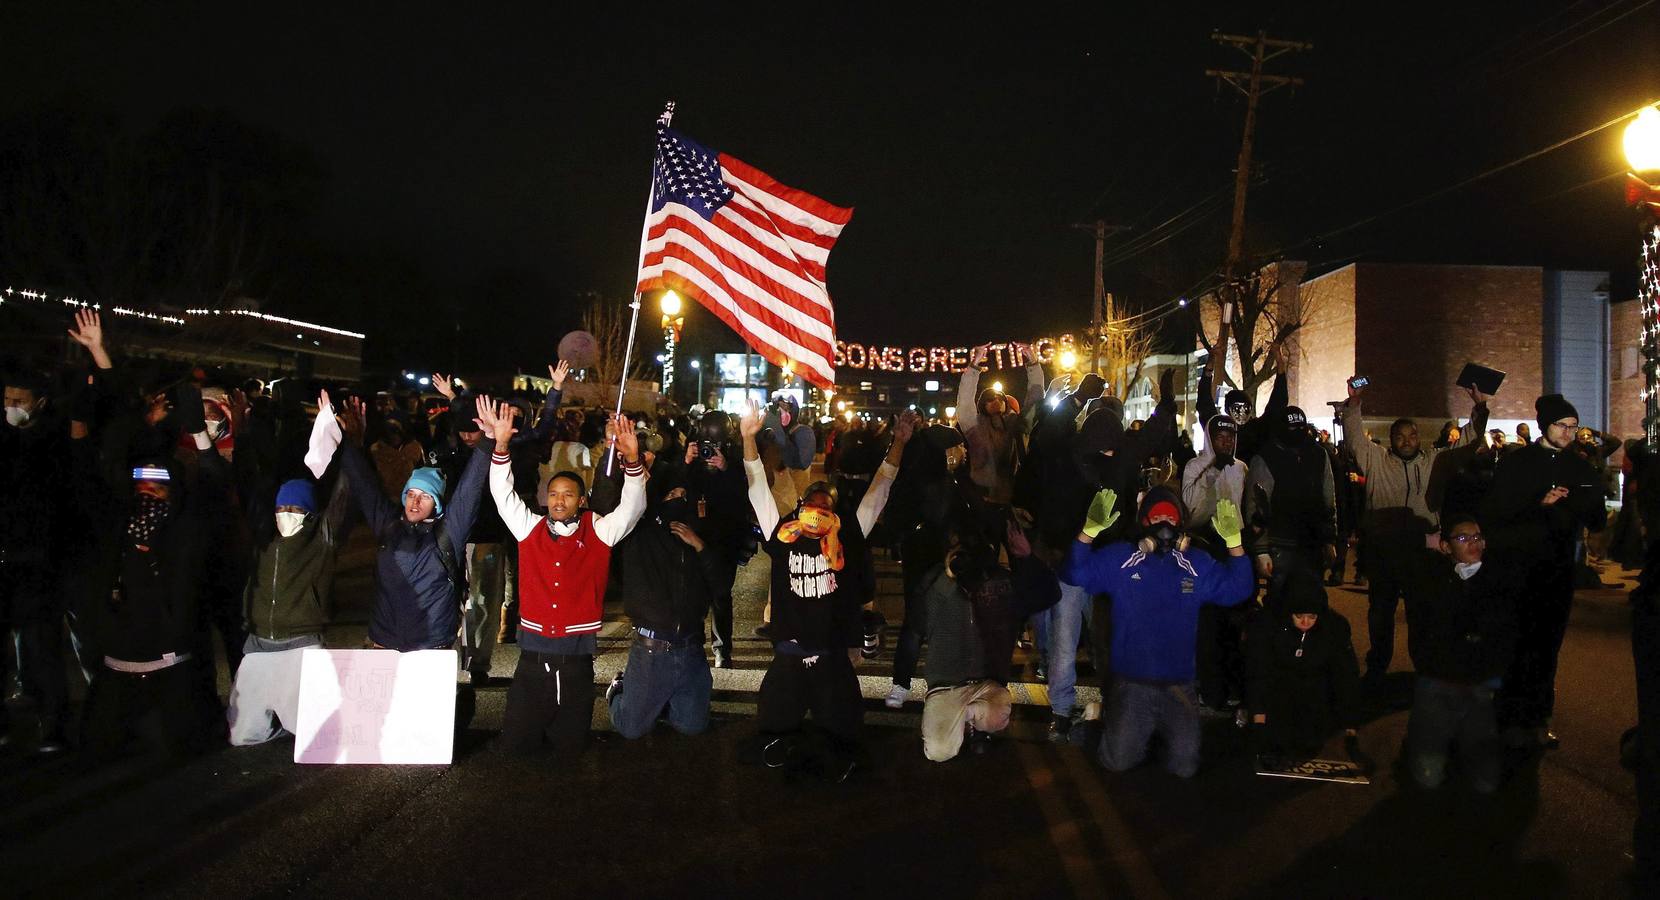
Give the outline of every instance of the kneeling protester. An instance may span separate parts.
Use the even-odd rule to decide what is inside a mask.
[[[693,527],[695,521],[684,487],[675,487],[649,509],[647,518],[616,549],[620,555],[625,612],[636,626],[625,669],[618,672],[605,694],[614,730],[631,740],[649,732],[666,707],[669,725],[682,734],[698,734],[709,728],[712,675],[703,650],[703,621],[721,581],[722,562]]]
[[[763,548],[771,560],[774,656],[759,691],[758,712],[762,760],[770,766],[812,772],[834,781],[844,780],[855,769],[861,752],[862,696],[850,655],[864,647],[860,594],[852,580],[841,576],[849,555],[859,549],[887,502],[901,453],[919,421],[914,413],[903,414],[894,427],[893,444],[850,520],[837,515],[829,488],[811,487],[792,517],[782,519],[773,500],[755,440],[763,425],[759,411],[752,406],[740,422],[749,498],[763,534],[768,536]],[[823,742],[804,740],[803,725],[809,711],[817,728],[825,733]]]
[[[626,477],[617,508],[603,517],[584,508],[586,487],[577,474],[562,471],[550,478],[547,490],[548,515],[542,517],[530,511],[515,491],[510,457],[505,451],[492,454],[489,487],[502,520],[519,544],[518,586],[520,606],[519,659],[508,694],[501,739],[510,752],[533,752],[550,743],[559,752],[579,752],[587,742],[593,715],[595,637],[600,630],[612,548],[632,531],[644,510],[645,473],[632,423],[620,416],[607,427]],[[486,396],[476,402],[481,425],[495,436],[497,448],[506,448],[514,428],[510,405],[494,406]]]
[[[1085,525],[1074,544],[1061,580],[1110,597],[1112,615],[1111,686],[1107,693],[1099,760],[1106,769],[1122,772],[1143,762],[1154,733],[1162,736],[1168,751],[1165,769],[1183,778],[1194,776],[1199,768],[1200,730],[1195,679],[1194,650],[1199,609],[1204,604],[1229,606],[1244,600],[1254,588],[1251,565],[1243,552],[1239,512],[1231,500],[1219,499],[1212,524],[1228,549],[1220,562],[1201,552],[1187,553],[1179,499],[1168,488],[1156,487],[1145,494],[1138,514],[1141,536],[1135,544],[1124,540],[1092,551],[1092,539],[1117,521],[1116,492],[1104,489],[1092,502]]]

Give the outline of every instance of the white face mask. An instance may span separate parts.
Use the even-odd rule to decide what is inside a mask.
[[[226,423],[222,420],[210,420],[206,422],[206,433],[210,440],[217,441],[223,436],[226,430]]]
[[[28,408],[13,406],[5,408],[5,416],[7,423],[13,427],[22,428],[31,420],[31,412]]]
[[[301,531],[308,514],[297,512],[275,512],[276,527],[279,534],[283,537],[291,537]]]

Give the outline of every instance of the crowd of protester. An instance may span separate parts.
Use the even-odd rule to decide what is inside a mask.
[[[660,722],[689,735],[709,728],[713,669],[734,666],[733,584],[744,564],[768,566],[770,595],[761,634],[772,648],[744,761],[837,781],[866,765],[857,663],[883,652],[874,559],[898,560],[904,599],[886,705],[904,707],[921,668],[922,752],[935,761],[982,749],[1011,722],[1012,681],[1047,681],[1051,741],[1085,745],[1104,768],[1123,771],[1150,758],[1182,778],[1199,770],[1202,715],[1234,720],[1260,753],[1308,757],[1341,734],[1353,748],[1368,704],[1385,703],[1398,604],[1404,601],[1413,686],[1403,764],[1418,785],[1436,788],[1456,769],[1479,792],[1499,788],[1505,751],[1554,747],[1555,671],[1573,593],[1594,556],[1641,561],[1641,527],[1626,510],[1602,540],[1621,443],[1587,428],[1563,396],[1537,398],[1538,439],[1488,432],[1488,397],[1470,388],[1471,412],[1425,447],[1412,420],[1396,420],[1381,441],[1366,433],[1363,389],[1334,404],[1340,441],[1287,401],[1283,374],[1259,417],[1250,396],[1199,381],[1199,433],[1182,432],[1171,371],[1161,379],[1151,415],[1133,422],[1099,375],[1056,377],[1029,365],[1021,398],[979,384],[983,347],[962,374],[956,422],[928,421],[915,412],[817,422],[786,396],[742,414],[672,410],[636,418],[561,405],[568,366],[551,366],[549,392],[471,393],[440,373],[433,398],[261,384],[200,370],[177,374],[111,357],[96,312],[81,311],[70,334],[87,359],[57,372],[7,371],[0,518],[0,624],[16,638],[17,679],[37,722],[32,750],[118,753],[139,742],[173,753],[270,741],[295,726],[299,652],[329,643],[336,564],[354,528],[369,533],[375,584],[364,648],[458,651],[458,725],[466,724],[500,643],[519,645],[500,737],[506,750],[577,753],[588,739],[596,691],[594,662],[609,593],[633,627],[625,666],[602,692],[615,731],[633,739]],[[1357,660],[1350,623],[1327,603],[1327,588],[1351,579],[1368,581],[1367,656]],[[88,685],[79,728],[70,729],[69,653]],[[1078,704],[1081,677],[1100,685],[1099,704]],[[215,685],[221,655],[234,683],[226,702]],[[0,719],[7,743],[26,731]]]

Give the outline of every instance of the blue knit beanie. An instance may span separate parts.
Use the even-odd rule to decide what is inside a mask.
[[[302,508],[308,513],[314,513],[316,509],[315,495],[312,485],[309,481],[301,479],[285,481],[279,488],[276,497],[276,507],[292,506]]]
[[[407,481],[399,498],[400,504],[403,496],[413,489],[418,490],[432,497],[434,501],[434,516],[441,515],[443,511],[442,501],[445,485],[444,477],[437,468],[423,467],[414,470]]]

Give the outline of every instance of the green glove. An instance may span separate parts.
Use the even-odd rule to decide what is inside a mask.
[[[1234,503],[1225,499],[1220,499],[1211,521],[1213,527],[1229,549],[1242,547],[1242,523],[1238,509]]]
[[[1121,515],[1116,508],[1117,493],[1113,490],[1104,488],[1093,498],[1082,530],[1085,535],[1092,539],[1096,537],[1103,531],[1111,527]]]

